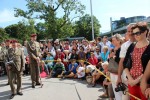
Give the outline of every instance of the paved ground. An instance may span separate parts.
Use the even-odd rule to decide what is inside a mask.
[[[23,81],[22,90],[24,95],[22,96],[15,96],[13,100],[106,100],[104,99],[100,99],[99,96],[99,95],[103,93],[103,88],[99,85],[98,85],[95,87],[94,88],[89,85],[84,81],[76,79],[61,79],[57,78],[43,79],[42,80],[44,84],[43,88],[40,88],[40,86],[37,86],[35,89],[31,88],[31,81],[29,76],[25,76],[27,77],[23,77]],[[10,93],[10,88],[9,84],[8,86],[4,85],[7,83],[6,77],[0,77],[0,100],[9,100]]]

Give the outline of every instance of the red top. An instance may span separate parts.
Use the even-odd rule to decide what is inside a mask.
[[[59,57],[63,63],[63,61],[65,56],[65,55],[62,51],[60,54],[56,53],[55,59],[56,61]]]
[[[98,59],[94,56],[95,57],[91,57],[90,56],[89,61],[92,65],[97,65],[98,63]]]
[[[134,79],[138,78],[141,74],[142,76],[143,68],[141,60],[141,57],[143,53],[147,47],[148,46],[144,46],[146,47],[138,48],[135,47],[132,54],[132,67],[130,71],[130,73],[133,78]]]

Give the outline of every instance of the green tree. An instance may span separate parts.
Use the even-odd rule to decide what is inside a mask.
[[[18,38],[19,34],[18,36],[19,32],[18,24],[13,24],[11,25],[10,25],[6,27],[5,28],[6,33],[12,38]]]
[[[64,38],[72,36],[74,33],[73,24],[71,22],[67,22],[64,26],[59,29],[58,38]],[[58,24],[60,24],[63,20],[64,19],[59,19],[57,23]]]
[[[35,33],[36,33],[36,30],[34,26],[34,20],[32,19],[27,20],[29,21],[23,20],[21,21],[16,24],[13,24],[6,27],[5,28],[6,33],[11,37],[9,38],[14,38],[19,40],[21,42],[24,40],[28,40],[30,38],[30,34]]]
[[[36,33],[37,32],[35,28],[35,23],[34,19],[28,19],[28,25],[27,25],[29,30],[30,30],[29,34]]]
[[[21,9],[15,8],[16,15],[15,13],[15,15],[16,17],[21,16],[28,19],[32,18],[35,19],[40,19],[45,21],[45,26],[46,28],[45,32],[46,32],[45,36],[49,38],[51,37],[55,39],[56,38],[60,37],[62,33],[61,33],[63,28],[64,30],[65,25],[69,25],[69,23],[75,18],[80,16],[77,15],[81,15],[85,12],[82,11],[85,9],[85,6],[81,4],[79,0],[46,0],[46,3],[45,0],[35,0],[33,1],[29,0],[25,0],[27,1],[27,5],[26,5],[28,9],[29,10],[25,11]],[[56,16],[58,15],[62,17],[60,17]],[[74,15],[73,17],[71,16]]]
[[[75,32],[74,36],[80,36],[81,37],[82,36],[89,40],[92,40],[92,29],[91,20],[91,16],[88,14],[85,15],[78,20],[80,21],[76,21],[75,24],[74,29],[75,27]],[[93,17],[94,31],[94,37],[95,37],[99,36],[100,30],[101,25],[100,25],[98,20],[94,15]]]
[[[45,23],[40,22],[36,24],[35,27],[35,28],[37,32],[36,32],[38,35],[37,39],[38,37],[38,40],[45,39],[46,40],[47,39],[46,35],[46,31],[47,27],[46,27]]]
[[[8,34],[6,33],[5,29],[1,28],[0,29],[0,42],[1,42],[8,38]]]

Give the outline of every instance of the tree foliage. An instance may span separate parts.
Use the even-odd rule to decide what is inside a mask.
[[[5,28],[6,33],[12,38],[14,38],[20,40],[21,43],[23,39],[24,40],[28,40],[30,35],[31,34],[36,32],[34,24],[35,23],[34,20],[30,19],[27,21],[23,20],[17,23],[18,24],[13,24],[6,27]]]
[[[7,35],[5,29],[1,28],[0,29],[0,42],[3,41],[8,38],[8,33]]]
[[[61,34],[65,34],[63,29],[70,28],[66,31],[71,30],[67,33],[72,33],[72,31],[70,27],[67,27],[74,18],[78,17],[78,15],[82,15],[85,8],[84,5],[81,4],[79,0],[45,0],[37,0],[33,1],[29,0],[25,0],[27,1],[27,5],[26,5],[28,9],[27,11],[21,10],[23,9],[15,8],[15,15],[16,17],[21,16],[28,19],[37,19],[44,20],[45,26],[44,24],[46,34],[44,34],[46,37],[51,38],[49,37],[56,38],[61,36],[65,36]],[[58,13],[61,17],[57,17]],[[74,15],[73,17],[71,16]]]
[[[91,16],[88,14],[86,14],[86,15],[80,18],[78,22],[77,20],[75,23],[75,34],[73,35],[78,36],[82,36],[88,39],[88,40],[92,40],[92,29],[91,20]],[[100,25],[98,20],[94,15],[93,17],[94,31],[94,37],[98,36],[100,32],[100,30],[99,30],[101,26]]]

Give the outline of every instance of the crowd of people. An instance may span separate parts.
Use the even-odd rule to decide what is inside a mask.
[[[36,85],[41,85],[40,78],[42,77],[67,79],[68,78],[86,80],[88,84],[94,87],[99,84],[103,86],[105,90],[104,94],[100,95],[101,98],[108,98],[111,100],[128,100],[136,100],[134,97],[123,92],[127,91],[131,94],[142,100],[148,100],[150,93],[150,87],[149,89],[150,79],[150,36],[149,29],[146,22],[140,22],[136,23],[132,23],[127,26],[127,31],[124,36],[119,35],[121,34],[116,34],[109,38],[107,36],[101,37],[96,37],[96,39],[92,41],[89,41],[85,39],[81,40],[82,41],[76,40],[71,41],[67,40],[61,40],[57,39],[54,41],[49,40],[43,43],[36,41],[37,35],[35,34],[31,34],[31,41],[24,41],[23,46],[15,40],[7,40],[1,43],[0,54],[0,75],[8,75],[8,81],[7,85],[11,84],[10,85],[12,93],[11,100],[16,94],[23,95],[21,88],[21,83],[22,83],[21,79],[22,75],[31,75],[32,84],[32,88],[35,88]],[[17,91],[14,87],[14,83],[17,83]]]

